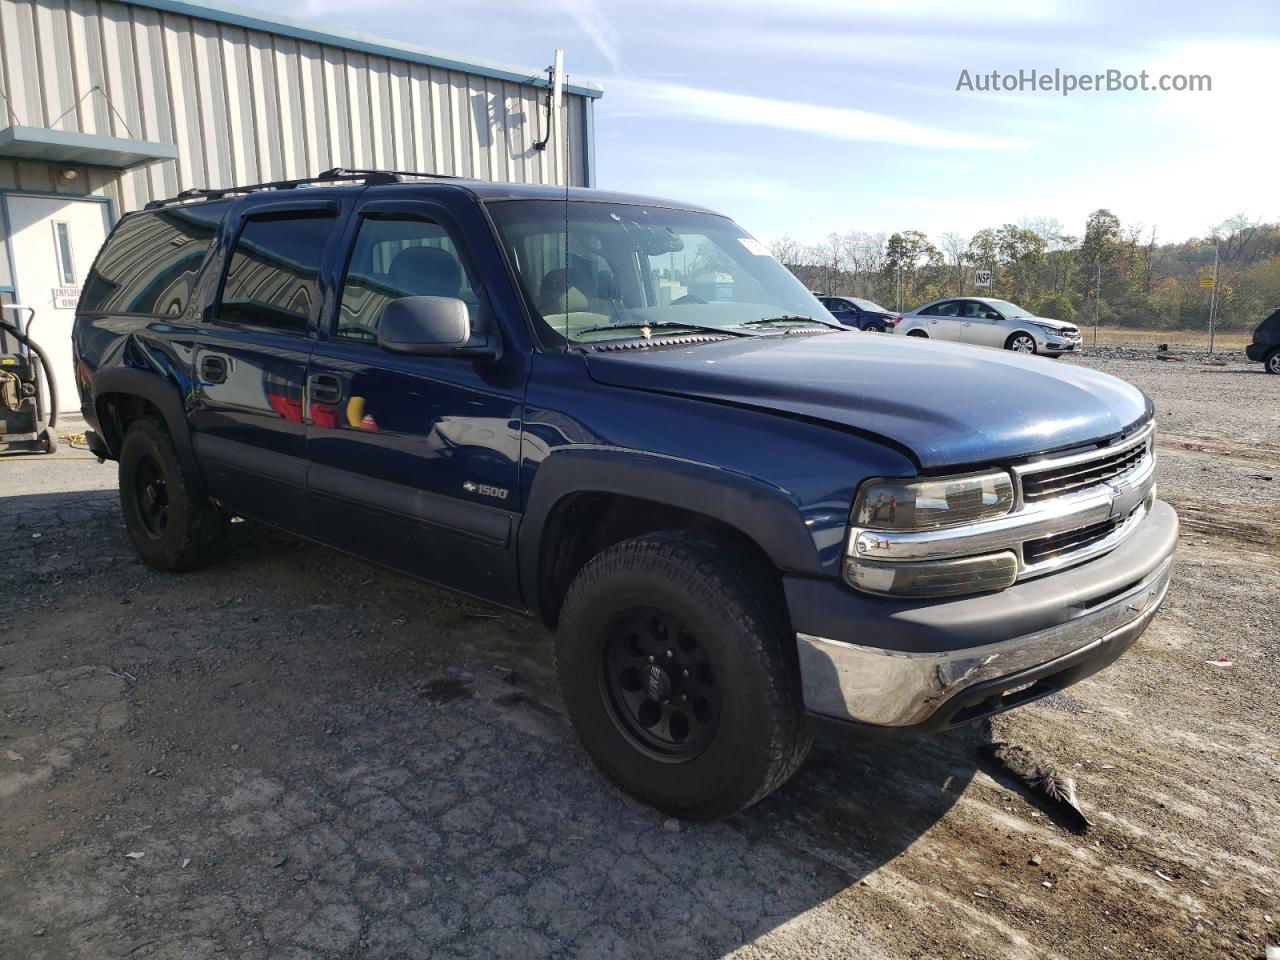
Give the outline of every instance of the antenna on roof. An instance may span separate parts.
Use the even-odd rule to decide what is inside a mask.
[[[552,132],[555,128],[554,119],[560,108],[563,88],[563,67],[564,53],[563,49],[556,48],[553,65],[547,68],[548,76],[548,90],[546,102],[546,134],[542,139],[534,144],[535,149],[541,151],[545,150],[549,142]]]

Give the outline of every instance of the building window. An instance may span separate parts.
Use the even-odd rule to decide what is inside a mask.
[[[63,221],[54,221],[53,226],[59,281],[62,286],[76,286],[76,276],[72,254],[69,222]]]

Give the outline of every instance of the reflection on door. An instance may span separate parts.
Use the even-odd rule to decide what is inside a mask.
[[[3,196],[10,230],[8,239],[17,301],[35,309],[30,334],[49,356],[57,387],[59,412],[77,412],[79,405],[72,362],[71,330],[81,285],[108,231],[109,206],[101,200],[72,197],[23,195],[14,193]]]

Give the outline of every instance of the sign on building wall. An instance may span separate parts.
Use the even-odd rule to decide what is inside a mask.
[[[54,309],[66,309],[75,310],[82,290],[78,285],[73,287],[52,287],[52,297]]]

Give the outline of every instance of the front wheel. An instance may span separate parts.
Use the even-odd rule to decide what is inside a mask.
[[[1264,367],[1267,373],[1280,375],[1280,348],[1276,348],[1269,353],[1264,363]]]
[[[795,656],[785,614],[743,552],[728,540],[667,530],[611,546],[588,562],[568,589],[556,642],[557,667],[563,699],[580,737],[596,764],[626,792],[669,813],[689,819],[708,820],[731,815],[762,799],[789,778],[809,750]]]
[[[1036,341],[1031,335],[1024,333],[1014,333],[1007,341],[1005,345],[1006,349],[1016,352],[1026,354],[1034,354],[1037,352]]]

